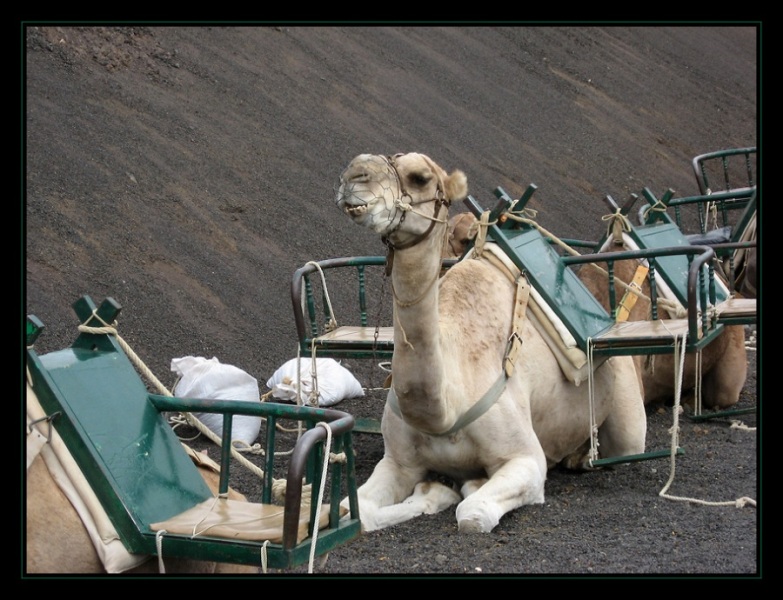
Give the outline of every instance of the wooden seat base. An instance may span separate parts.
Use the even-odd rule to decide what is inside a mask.
[[[603,347],[610,344],[620,346],[624,344],[635,344],[641,341],[653,344],[665,344],[669,345],[679,338],[688,333],[688,319],[659,319],[655,320],[617,322],[613,325],[592,339],[595,347]]]
[[[380,327],[340,326],[333,330],[317,337],[313,339],[314,346],[327,346],[331,347],[342,346],[352,346],[357,345],[370,350],[374,344],[385,349],[393,344],[393,327]]]
[[[191,536],[205,536],[254,541],[269,541],[273,543],[283,543],[283,526],[285,507],[270,504],[252,503],[219,497],[202,502],[188,510],[167,520],[149,525],[152,531],[164,531],[170,534],[179,534]],[[297,543],[302,541],[308,536],[309,507],[304,506],[301,512],[298,524]],[[319,529],[328,526],[330,505],[323,505],[320,510]],[[346,514],[347,510],[341,509],[342,515]]]
[[[733,297],[715,306],[718,317],[721,321],[739,318],[750,318],[755,324],[756,318],[756,298],[739,298]]]

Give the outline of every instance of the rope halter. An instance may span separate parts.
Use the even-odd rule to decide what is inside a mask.
[[[438,179],[435,197],[413,202],[413,198],[406,188],[398,170],[395,159],[398,155],[384,157],[390,170],[396,178],[400,192],[399,198],[395,199],[394,204],[395,208],[399,209],[402,213],[396,225],[382,240],[387,247],[390,253],[395,250],[407,249],[420,243],[430,235],[436,223],[446,224],[447,220],[438,218],[440,210],[444,205],[448,209],[452,201],[445,196],[442,180],[435,165],[428,159],[424,157],[426,161]],[[430,220],[430,224],[426,231],[407,242],[399,244],[392,242],[390,238],[400,227],[404,221],[407,212],[411,212]],[[433,215],[429,216],[416,210],[416,206],[430,202],[434,203]],[[402,202],[405,197],[409,199],[408,203]]]

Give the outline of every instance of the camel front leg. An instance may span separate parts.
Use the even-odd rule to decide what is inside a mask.
[[[451,488],[435,481],[424,481],[426,470],[418,468],[404,468],[388,457],[384,457],[378,464],[369,479],[358,490],[359,511],[363,531],[373,531],[401,523],[423,514],[434,514],[460,501],[461,495]],[[348,501],[344,498],[342,505],[348,507]]]
[[[482,485],[479,480],[468,482],[463,488],[464,500],[457,506],[456,515],[460,533],[489,532],[498,524],[501,517],[508,512],[523,505],[544,503],[544,485],[546,478],[546,463],[531,457],[518,457],[507,462]]]

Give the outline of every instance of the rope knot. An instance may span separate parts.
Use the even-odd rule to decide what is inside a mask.
[[[607,232],[607,238],[610,234],[615,245],[623,244],[622,233],[631,231],[631,225],[629,219],[621,213],[619,208],[612,214],[602,216],[602,221],[608,221]]]
[[[404,194],[402,197],[394,199],[394,207],[404,212],[413,210],[413,206],[409,203],[403,203],[402,198],[408,194]]]
[[[475,227],[474,258],[479,259],[482,257],[484,246],[486,239],[488,227],[497,223],[497,221],[489,222],[489,211],[485,211],[478,220],[471,225],[470,230],[472,231]]]
[[[515,207],[519,199],[516,199],[511,205],[508,210],[508,212],[511,215],[528,220],[535,220],[537,216],[538,211],[532,208],[526,206],[519,210],[514,210]]]
[[[347,455],[343,452],[338,453],[329,453],[329,463],[338,463],[345,464],[347,461]]]
[[[337,327],[337,323],[335,319],[332,316],[324,325],[324,331],[326,332],[330,332],[334,331]]]
[[[641,211],[641,217],[643,221],[647,221],[647,216],[651,211],[660,212],[666,212],[667,208],[666,204],[657,199],[654,204],[649,206],[645,208]]]

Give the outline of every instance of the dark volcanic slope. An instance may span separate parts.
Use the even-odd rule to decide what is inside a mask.
[[[51,330],[40,343],[67,344],[76,327],[69,304],[85,292],[98,301],[112,295],[124,306],[120,332],[160,377],[168,373],[170,358],[186,354],[213,355],[264,379],[296,352],[288,283],[295,268],[309,260],[341,255],[384,253],[379,238],[349,223],[334,206],[332,185],[355,153],[422,151],[450,170],[458,167],[467,173],[472,194],[490,207],[496,185],[518,196],[531,181],[539,187],[533,201],[542,225],[562,236],[595,239],[601,234],[605,194],[623,200],[646,185],[660,195],[668,186],[683,194],[697,193],[689,159],[705,151],[756,144],[756,29],[749,27],[640,28],[222,27],[78,28],[30,27],[27,32],[26,195],[26,312],[36,314]]]

